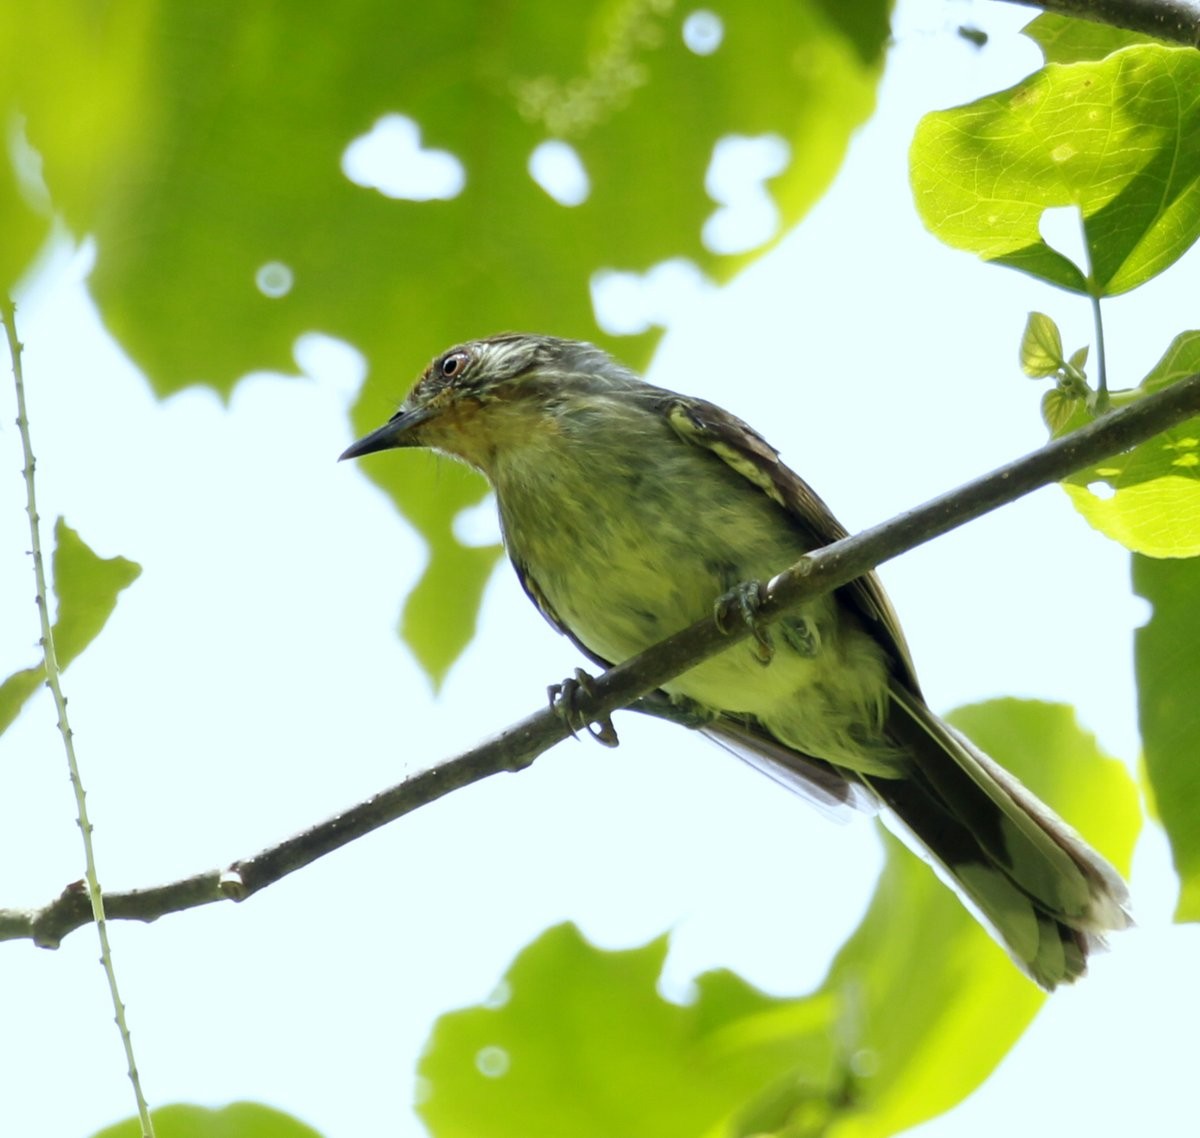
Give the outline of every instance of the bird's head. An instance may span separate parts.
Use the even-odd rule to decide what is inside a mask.
[[[588,343],[532,334],[506,334],[456,345],[435,358],[409,392],[397,412],[386,424],[352,444],[339,459],[354,458],[386,449],[421,446],[449,453],[488,473],[497,450],[529,440],[531,432],[554,430],[561,405],[574,393],[609,389],[638,381],[600,349]]]

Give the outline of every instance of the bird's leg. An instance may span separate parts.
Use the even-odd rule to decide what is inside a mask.
[[[734,621],[739,619],[751,629],[756,643],[755,656],[764,667],[772,662],[774,651],[774,644],[768,629],[759,623],[758,612],[763,600],[761,582],[753,580],[740,583],[718,598],[714,610],[714,618],[719,629],[726,634],[732,631]]]
[[[779,624],[784,639],[795,652],[804,657],[815,657],[820,649],[820,633],[813,622],[802,616],[789,616],[782,619]]]
[[[593,679],[585,670],[577,668],[573,677],[569,677],[558,683],[550,685],[547,690],[551,709],[562,718],[567,725],[573,737],[581,730],[586,730],[592,737],[605,746],[614,747],[619,746],[619,739],[609,715],[591,720],[580,706],[581,697],[593,697]]]
[[[689,729],[696,729],[711,725],[718,717],[718,713],[687,697],[679,695],[669,695],[662,691],[655,691],[631,704],[629,709],[671,722]]]

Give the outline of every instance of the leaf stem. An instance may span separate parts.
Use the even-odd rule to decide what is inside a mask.
[[[1101,303],[1101,298],[1093,292],[1090,294],[1095,330],[1097,373],[1097,384],[1095,408],[1097,414],[1102,414],[1109,409],[1109,401],[1104,334]]]
[[[84,850],[87,891],[101,949],[100,960],[107,979],[117,1025],[126,1057],[128,1074],[134,1091],[143,1138],[154,1138],[154,1130],[147,1103],[142,1091],[123,1002],[120,997],[108,936],[103,893],[98,877],[92,839],[93,828],[86,809],[86,797],[73,745],[73,732],[70,728],[48,608],[47,586],[34,481],[35,461],[32,450],[25,394],[21,353],[23,348],[17,333],[15,303],[8,296],[0,297],[0,318],[3,322],[10,352],[17,402],[17,424],[22,442],[30,535],[36,586],[36,600],[41,626],[41,643],[47,686],[51,692],[58,715],[58,725],[63,739],[77,810],[77,823],[81,832]]]
[[[1095,331],[1096,351],[1097,385],[1093,410],[1097,415],[1104,414],[1109,408],[1109,397],[1100,288],[1096,281],[1091,247],[1085,218],[1080,207],[1079,218],[1082,233],[1084,257],[1087,264],[1087,279],[1088,293],[1091,304]]]

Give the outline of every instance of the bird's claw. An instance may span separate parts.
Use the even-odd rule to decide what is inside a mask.
[[[775,649],[769,630],[760,623],[758,613],[763,600],[762,586],[759,581],[752,580],[739,583],[719,598],[715,605],[714,616],[719,629],[728,635],[733,629],[736,620],[751,628],[755,642],[755,655],[759,662],[765,666],[771,664]]]
[[[574,738],[580,730],[584,730],[604,746],[615,747],[619,745],[619,739],[609,715],[596,719],[589,718],[579,705],[581,695],[589,698],[594,695],[593,679],[584,669],[576,669],[574,676],[549,686],[548,693],[551,709],[563,719]]]

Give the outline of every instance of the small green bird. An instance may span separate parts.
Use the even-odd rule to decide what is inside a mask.
[[[747,424],[711,403],[649,385],[591,344],[538,335],[508,334],[458,345],[433,360],[390,422],[346,449],[343,459],[397,447],[427,447],[465,461],[483,473],[495,489],[507,552],[527,593],[547,619],[601,666],[620,662],[713,612],[719,598],[753,598],[751,583],[766,580],[810,551],[847,535],[824,503]],[[1047,990],[1084,974],[1088,953],[1107,931],[1129,926],[1127,889],[1118,874],[1071,829],[1014,778],[935,715],[924,702],[897,617],[874,573],[814,601],[679,676],[665,691],[702,715],[704,731],[762,768],[826,801],[880,804],[898,820],[1023,970]]]

